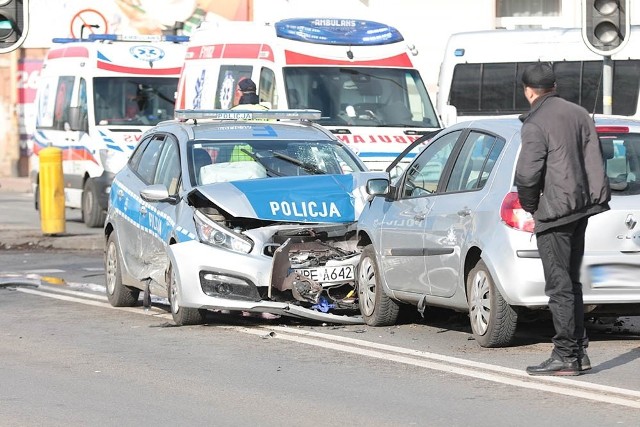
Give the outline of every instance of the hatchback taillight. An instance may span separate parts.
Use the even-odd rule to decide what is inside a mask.
[[[521,207],[517,192],[509,192],[503,200],[500,210],[501,219],[510,227],[519,230],[532,233],[534,229],[534,218]]]

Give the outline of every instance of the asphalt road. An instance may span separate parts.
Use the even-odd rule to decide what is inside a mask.
[[[113,308],[105,301],[101,230],[84,228],[76,211],[69,212],[65,236],[41,236],[30,193],[0,193],[0,307],[0,425],[120,425],[203,423],[217,425],[366,425],[493,426],[512,425],[535,426],[547,423],[593,426],[640,425],[640,326],[637,318],[604,319],[588,321],[593,371],[576,378],[532,378],[523,369],[548,357],[553,330],[550,321],[520,325],[515,346],[502,349],[482,349],[472,340],[466,315],[431,308],[422,319],[413,311],[405,313],[401,324],[386,328],[372,328],[364,325],[336,326],[283,319],[269,320],[212,312],[203,326],[175,328],[165,300],[155,299],[149,312],[141,306],[122,309]],[[97,248],[87,250],[88,241]]]

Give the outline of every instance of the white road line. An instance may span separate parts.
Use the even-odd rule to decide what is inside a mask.
[[[261,326],[262,328],[276,331],[282,333],[295,334],[344,343],[407,355],[409,356],[435,360],[477,369],[492,371],[501,374],[507,374],[516,377],[534,379],[523,370],[520,370],[479,362],[423,351],[399,347],[346,337],[324,334],[312,331],[295,329],[281,326]],[[638,398],[640,403],[640,391],[619,388],[602,385],[598,385],[568,378],[562,378],[549,376],[545,377],[535,377],[536,381],[546,382],[565,385],[569,383],[576,387],[601,391],[616,394],[622,394],[626,396],[633,396]]]
[[[273,338],[389,361],[400,363],[523,388],[547,392],[640,409],[640,391],[625,389],[556,377],[530,377],[523,371],[427,352],[398,347],[345,337],[275,326],[260,326],[253,328],[237,326],[213,326],[215,327],[264,337],[268,330],[276,331]],[[16,287],[16,290],[24,293],[105,308],[119,310],[137,314],[150,315],[165,319],[171,319],[171,314],[153,307],[148,312],[137,307],[128,307],[116,308],[105,302],[87,299],[83,292],[69,291],[54,293],[27,288]],[[78,295],[83,297],[70,296]]]

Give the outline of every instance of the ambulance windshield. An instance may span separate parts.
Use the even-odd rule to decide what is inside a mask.
[[[319,123],[326,126],[400,127],[433,128],[439,126],[435,111],[419,73],[412,69],[349,67],[285,67],[284,74],[288,108],[317,109],[322,112],[322,118]]]
[[[177,85],[177,78],[164,78],[127,76],[129,77],[99,77],[93,79],[94,91],[95,121],[96,125],[141,125],[152,126],[161,121],[172,119],[174,115],[174,96]]]

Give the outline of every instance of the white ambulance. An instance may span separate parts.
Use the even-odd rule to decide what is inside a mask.
[[[66,207],[81,208],[84,222],[89,227],[103,226],[108,200],[108,193],[113,177],[124,165],[143,132],[161,121],[173,118],[178,79],[184,60],[188,36],[124,36],[104,34],[90,35],[88,39],[55,39],[46,57],[38,84],[36,103],[36,127],[32,141],[31,176],[37,208],[39,193],[38,189],[39,171],[38,152],[49,145],[63,149],[63,167]]]
[[[206,22],[192,34],[179,84],[176,109],[224,109],[233,107],[238,100],[236,92],[237,83],[244,78],[251,78],[256,84],[260,103],[270,108],[317,109],[323,113],[318,123],[329,129],[358,154],[371,170],[382,170],[415,139],[441,126],[419,71],[414,66],[413,57],[419,53],[415,48],[407,45],[397,29],[378,22],[354,19],[319,19],[289,19],[270,24],[251,22]]]

